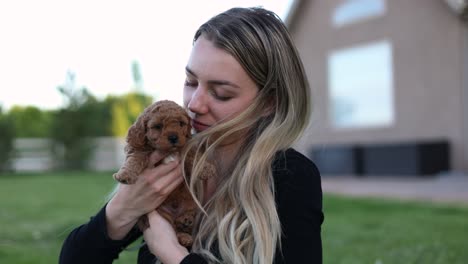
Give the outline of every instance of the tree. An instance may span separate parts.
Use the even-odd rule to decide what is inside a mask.
[[[141,92],[143,88],[143,80],[140,67],[140,64],[136,60],[132,62],[131,71],[132,69],[132,76],[134,83],[136,91]]]
[[[136,120],[143,110],[153,102],[153,98],[150,96],[141,93],[133,92],[117,97],[108,97],[107,100],[112,101],[111,106],[112,115],[111,128],[113,136],[122,137],[126,136],[128,129]]]
[[[75,81],[76,75],[71,71],[67,71],[65,83],[61,86],[57,87],[58,91],[62,94],[64,100],[64,104],[67,109],[73,110],[77,110],[91,98],[93,97],[89,91],[84,87],[79,88],[76,84],[76,79]]]
[[[90,139],[92,135],[93,127],[89,121],[93,116],[90,106],[95,104],[97,100],[89,93],[85,87],[77,87],[75,80],[75,74],[68,71],[64,85],[57,87],[57,90],[62,94],[64,101],[64,107],[55,112],[52,124],[51,136],[54,142],[54,151],[58,159],[62,161],[63,168],[74,170],[87,168],[87,165],[93,150],[93,146]]]
[[[103,101],[98,100],[84,87],[77,87],[74,74],[68,71],[65,83],[56,89],[62,94],[64,101],[64,107],[55,112],[53,116],[51,135],[52,139],[56,144],[54,149],[58,158],[61,158],[64,169],[82,169],[86,168],[90,157],[94,147],[90,139],[97,136],[125,136],[129,127],[133,124],[144,108],[151,104],[153,100],[150,96],[137,92],[133,92],[120,96],[109,96]]]

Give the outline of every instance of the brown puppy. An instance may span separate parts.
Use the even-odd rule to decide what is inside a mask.
[[[152,152],[157,150],[164,155],[179,155],[187,140],[191,138],[191,130],[190,119],[186,111],[180,106],[172,101],[165,100],[155,102],[144,110],[137,120],[129,129],[126,139],[127,144],[125,146],[126,158],[125,162],[118,172],[114,174],[114,178],[118,181],[125,184],[133,184],[136,180],[138,176],[149,164],[149,157]],[[198,207],[187,188],[186,184],[180,184],[168,197],[162,205],[158,208],[158,212],[170,222],[173,226],[181,245],[189,247],[193,244],[192,231],[195,217],[197,213]],[[203,180],[211,176],[215,171],[214,166],[207,164],[201,177]],[[142,231],[149,226],[147,217],[145,216],[139,220],[138,226]],[[187,159],[189,164],[186,164],[187,172],[190,172],[191,164],[193,160],[190,156]]]

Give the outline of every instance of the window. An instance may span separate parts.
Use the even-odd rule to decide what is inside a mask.
[[[344,3],[338,6],[334,11],[332,18],[332,24],[336,27],[341,27],[345,25],[366,19],[371,17],[382,16],[385,12],[385,4],[384,0],[347,0],[349,1],[344,1]]]
[[[356,47],[339,50],[333,52],[329,55],[328,62],[328,73],[329,93],[330,97],[329,104],[329,113],[332,125],[336,128],[349,128],[370,127],[387,126],[392,124],[394,119],[393,92],[392,46],[390,42],[385,40]]]

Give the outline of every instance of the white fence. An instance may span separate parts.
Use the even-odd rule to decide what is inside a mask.
[[[50,139],[42,138],[20,138],[14,140],[14,150],[11,162],[11,169],[18,172],[39,171],[45,171],[52,170],[58,167],[59,163],[54,157],[51,146],[52,142]],[[125,138],[103,137],[93,139],[94,152],[92,154],[89,165],[89,170],[104,171],[111,171],[119,169],[125,159],[124,149],[125,143]]]
[[[95,148],[89,164],[91,170],[101,171],[118,170],[123,163],[125,159],[124,147],[125,147],[125,138],[103,137],[94,139],[94,144]]]

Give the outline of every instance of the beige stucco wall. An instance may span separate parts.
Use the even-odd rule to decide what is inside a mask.
[[[303,0],[300,4],[290,25],[291,32],[302,57],[312,89],[314,105],[314,109],[311,126],[297,146],[300,151],[307,153],[312,145],[324,147],[328,144],[347,143],[399,142],[417,140],[447,139],[451,142],[452,152],[452,165],[454,169],[468,171],[466,155],[464,153],[468,139],[464,127],[467,121],[463,121],[463,88],[464,40],[467,33],[463,25],[451,12],[442,0],[386,0],[386,15],[377,18],[373,18],[337,29],[332,26],[331,16],[335,7],[345,1],[333,0]],[[393,53],[394,95],[394,124],[389,127],[349,130],[337,130],[332,127],[328,117],[327,64],[327,56],[331,51],[385,39],[391,41]]]
[[[463,117],[462,115],[463,121],[463,129],[464,149],[462,161],[463,161],[463,167],[465,171],[468,171],[468,20],[467,24],[464,28],[464,45],[463,49],[464,57],[464,65],[462,70],[463,80]]]

